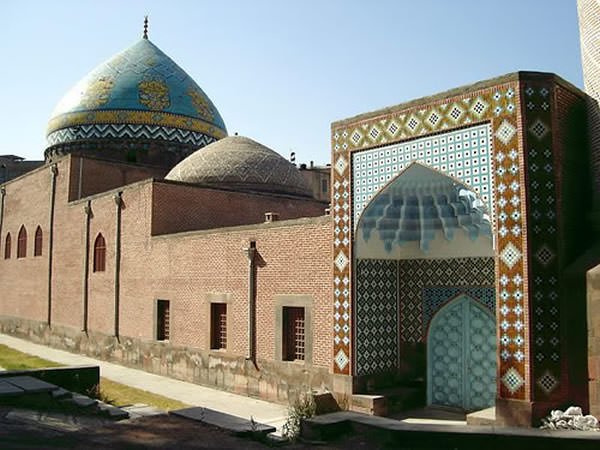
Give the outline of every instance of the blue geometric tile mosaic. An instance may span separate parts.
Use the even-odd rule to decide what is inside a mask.
[[[422,292],[423,304],[423,335],[425,336],[430,321],[433,316],[444,304],[462,294],[464,294],[476,300],[487,307],[494,316],[495,314],[495,289],[491,287],[425,287]]]
[[[472,257],[468,258],[430,259],[399,260],[399,300],[400,322],[400,339],[404,342],[422,342],[425,338],[428,325],[428,321],[436,310],[436,304],[452,298],[450,289],[454,289],[458,293],[464,292],[488,306],[494,301],[495,264],[493,257]],[[426,302],[426,289],[438,289],[428,293],[434,295]],[[440,289],[449,289],[441,292]]]
[[[354,227],[358,225],[358,220],[364,208],[371,198],[386,184],[413,161],[417,161],[440,171],[452,177],[459,179],[479,194],[491,213],[493,213],[492,200],[491,152],[492,148],[491,127],[488,123],[473,126],[379,148],[352,153],[353,207]]]
[[[357,268],[356,277],[357,281],[356,302],[356,369],[358,375],[362,375],[388,371],[395,369],[398,356],[398,284],[397,261],[391,260],[372,260],[366,259],[357,261]]]

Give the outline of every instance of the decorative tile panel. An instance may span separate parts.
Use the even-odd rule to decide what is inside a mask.
[[[524,98],[527,106],[525,113],[527,172],[529,194],[527,199],[528,217],[528,236],[530,259],[530,279],[529,288],[532,301],[530,309],[533,323],[531,356],[533,361],[534,395],[535,399],[552,399],[559,395],[561,367],[560,304],[559,300],[558,241],[558,218],[556,188],[557,175],[554,151],[552,124],[553,105],[552,96],[552,87],[548,84],[538,84],[528,83],[524,89]]]
[[[400,339],[405,342],[419,342],[424,340],[431,317],[443,304],[462,293],[466,294],[486,305],[494,305],[494,258],[479,257],[479,258],[429,259],[399,260],[400,323]]]
[[[393,260],[374,260],[366,259],[357,261],[356,270],[356,371],[357,375],[362,375],[390,371],[396,368],[398,353],[398,334],[397,330],[398,318],[397,306],[398,302],[398,262]]]
[[[521,120],[516,111],[521,111],[521,94],[518,80],[409,108],[386,111],[379,115],[335,124],[332,130],[333,163],[341,156],[354,164],[352,152],[399,144],[407,140],[464,127],[491,124],[491,165],[493,178],[491,182],[493,196],[491,200],[495,229],[495,241],[497,249],[505,249],[510,243],[514,249],[511,255],[522,255],[516,259],[500,260],[496,271],[496,289],[504,307],[498,326],[498,335],[505,331],[510,340],[499,341],[501,379],[513,381],[509,389],[504,381],[500,384],[500,396],[506,398],[527,399],[532,388],[526,369],[530,363],[525,343],[529,338],[526,316],[529,306],[529,298],[522,281],[527,279],[528,255],[525,251],[526,233],[524,172]],[[332,170],[334,187],[332,206],[334,219],[337,223],[334,239],[334,255],[342,249],[352,262],[352,251],[350,244],[354,227],[351,194],[355,183],[349,166],[342,170]],[[340,314],[334,325],[334,356],[341,350],[347,356],[351,355],[349,321],[343,318],[352,314],[350,302],[350,289],[335,292],[334,311]],[[334,278],[351,278],[352,265],[348,264],[341,272],[334,264]],[[345,365],[343,369],[335,362],[334,373],[350,374],[352,364]],[[374,185],[378,182],[373,176],[364,183]],[[398,173],[389,173],[393,178]],[[434,114],[441,116],[435,120]]]
[[[491,124],[483,124],[463,129],[425,137],[380,148],[352,153],[353,216],[355,229],[362,212],[369,201],[396,175],[415,161],[425,164],[450,176],[459,179],[481,196],[489,211],[493,210],[490,202],[492,189],[491,164]]]

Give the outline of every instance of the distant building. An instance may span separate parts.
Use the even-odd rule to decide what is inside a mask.
[[[326,202],[330,202],[331,168],[329,164],[325,166],[315,166],[311,160],[310,165],[300,164],[299,170],[312,192],[313,197],[321,201]]]
[[[0,155],[0,184],[18,177],[34,169],[43,165],[45,161],[39,160],[41,161],[26,160],[20,156],[12,155]]]

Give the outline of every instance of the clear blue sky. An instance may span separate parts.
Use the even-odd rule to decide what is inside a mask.
[[[552,71],[582,88],[576,0],[400,0],[356,1],[326,0],[134,1],[74,1],[30,1],[4,0],[0,2],[0,102],[0,154],[14,154],[40,160],[44,148],[46,123],[55,105],[67,90],[90,70],[141,37],[144,13],[150,16],[150,39],[192,76],[214,102],[230,131],[251,137],[286,156],[294,149],[299,162],[330,162],[330,122],[518,70]]]

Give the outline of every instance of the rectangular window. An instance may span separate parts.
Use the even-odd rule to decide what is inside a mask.
[[[305,316],[303,307],[283,307],[283,313],[282,360],[289,361],[299,360],[304,361],[305,357]]]
[[[328,191],[328,184],[329,184],[327,179],[322,179],[321,181],[322,189],[322,193],[327,193]]]
[[[211,303],[211,349],[225,349],[227,346],[227,303]]]
[[[157,327],[156,340],[162,341],[169,340],[170,330],[170,321],[169,300],[157,300]]]

